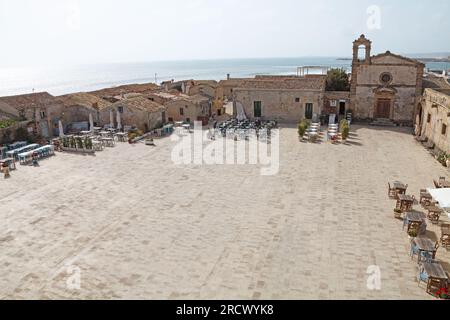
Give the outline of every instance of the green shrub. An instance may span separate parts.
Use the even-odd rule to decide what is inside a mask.
[[[304,134],[305,136],[306,131],[309,126],[309,122],[306,120],[302,120],[298,125],[298,133],[300,138],[303,138]]]
[[[442,152],[442,154],[441,152],[437,158],[438,161],[444,166],[446,166],[446,161],[450,158],[450,154],[445,153],[447,152]]]
[[[27,129],[23,128],[24,127],[20,127],[16,129],[15,136],[15,140],[18,141],[28,141],[29,139],[29,135]]]
[[[9,127],[14,125],[15,123],[16,125],[16,121],[12,119],[7,119],[3,120],[0,120],[0,129],[8,128]]]

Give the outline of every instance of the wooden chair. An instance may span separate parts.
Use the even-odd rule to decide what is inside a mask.
[[[446,234],[442,234],[440,239],[441,243],[442,246],[446,248],[450,246],[450,235]],[[446,223],[442,223],[441,226],[442,227],[450,227],[450,224]]]
[[[441,187],[439,183],[435,180],[433,180],[434,184],[437,189],[440,189]]]
[[[395,189],[393,187],[392,189],[390,183],[388,183],[388,197],[392,199],[395,199],[397,197],[397,193]]]
[[[429,279],[427,287],[427,293],[432,294],[436,293],[437,291],[441,289],[442,282],[441,281],[441,280],[430,278],[432,279]]]
[[[433,224],[437,224],[439,221],[440,217],[440,213],[436,212],[429,212],[427,216],[431,223],[432,222]]]

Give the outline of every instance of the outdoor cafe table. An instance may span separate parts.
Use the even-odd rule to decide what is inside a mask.
[[[431,202],[432,198],[432,195],[428,192],[421,192],[420,195],[420,201],[418,201],[422,204],[424,204],[426,202]]]
[[[15,170],[16,168],[15,159],[13,158],[7,158],[0,160],[0,169],[2,168],[4,163],[7,163],[10,169],[11,170]]]
[[[393,187],[396,191],[397,195],[401,194],[405,194],[407,189],[407,185],[404,184],[400,182],[396,181],[393,183]]]
[[[428,212],[428,217],[430,221],[434,222],[438,222],[440,218],[441,213],[443,213],[443,211],[440,207],[434,206],[430,206],[426,207],[426,209]]]
[[[407,211],[411,210],[414,202],[414,198],[413,197],[409,195],[399,194],[398,197],[397,204],[396,208],[401,210],[403,211]]]
[[[12,150],[7,152],[7,156],[10,157],[17,159],[18,155],[21,153],[33,150],[39,147],[39,145],[37,144],[32,144],[25,146],[18,149]]]
[[[441,283],[441,287],[445,287],[448,283],[448,277],[441,264],[435,261],[431,262],[427,262],[423,263],[423,267],[428,276],[428,279],[427,292],[430,292],[431,287],[431,283],[433,280],[437,281]]]
[[[110,147],[114,147],[114,139],[112,138],[101,138],[101,140],[104,144],[105,146]]]
[[[431,254],[433,260],[434,259],[435,259],[436,252],[435,243],[428,238],[422,237],[417,237],[413,239],[413,243],[417,246],[419,252],[418,255],[418,263],[420,263],[421,262],[422,252],[426,252]]]
[[[125,133],[120,132],[115,134],[117,137],[119,142],[126,142],[128,134],[126,133]]]
[[[441,239],[440,239],[443,245],[443,246],[448,247],[446,246],[450,245],[450,225],[448,224],[444,224],[442,225],[441,226]]]
[[[19,148],[23,147],[27,145],[27,142],[25,141],[18,141],[14,143],[9,145],[8,148],[10,150],[18,149]]]

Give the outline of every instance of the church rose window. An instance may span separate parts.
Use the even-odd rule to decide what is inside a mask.
[[[382,73],[380,77],[380,81],[384,84],[386,85],[391,83],[392,81],[392,75],[389,73]]]

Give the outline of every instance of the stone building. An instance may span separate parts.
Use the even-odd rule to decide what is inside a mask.
[[[160,127],[166,123],[166,108],[163,106],[155,102],[150,100],[144,96],[138,96],[132,98],[120,100],[108,106],[99,109],[99,121],[102,126],[110,124],[110,115],[112,110],[114,117],[114,126],[117,127],[117,113],[120,113],[122,127],[127,126],[135,126],[142,131],[147,132]]]
[[[326,76],[320,75],[307,75],[302,77],[292,76],[260,76],[254,79],[242,81],[239,87],[233,88],[233,97],[235,114],[240,108],[244,111],[247,117],[251,119],[258,118],[289,122],[297,122],[301,119],[312,119],[314,114],[319,115],[321,112],[325,96]]]
[[[355,118],[364,119],[373,119],[382,118],[389,119],[396,123],[412,125],[415,111],[421,97],[422,91],[422,81],[425,65],[418,61],[397,55],[388,51],[382,54],[371,56],[371,52],[372,42],[363,35],[353,43],[353,54],[350,97],[351,108]]]
[[[427,140],[430,147],[434,146],[437,151],[442,151],[450,153],[450,102],[450,89],[433,89],[427,88],[424,92],[423,96],[419,104],[416,122],[416,133],[420,138],[422,140]]]
[[[112,103],[106,100],[100,98],[92,94],[82,92],[78,93],[70,94],[56,97],[61,103],[62,108],[54,109],[49,112],[49,116],[53,130],[53,136],[59,136],[59,120],[61,120],[63,124],[66,133],[75,132],[81,129],[85,130],[89,130],[89,115],[92,114],[94,121],[94,125],[98,125],[100,122],[100,114],[99,110],[103,109],[111,105]]]
[[[62,106],[59,100],[55,97],[46,92],[40,92],[38,93],[1,97],[0,98],[0,113],[7,114],[20,121],[29,121],[28,132],[40,135],[47,138],[52,137],[52,126],[50,114],[55,110],[60,110]]]
[[[219,84],[216,93],[217,98],[219,98],[223,100],[232,99],[233,97],[233,91],[234,89],[239,87],[246,81],[252,80],[252,78],[232,78],[228,77],[227,80],[223,80],[219,81]]]
[[[168,120],[170,122],[177,121],[181,121],[189,123],[196,121],[201,121],[205,124],[207,124],[210,116],[211,116],[211,104],[210,99],[206,97],[201,95],[189,96],[181,94],[175,98],[167,102],[164,106],[167,108]]]

